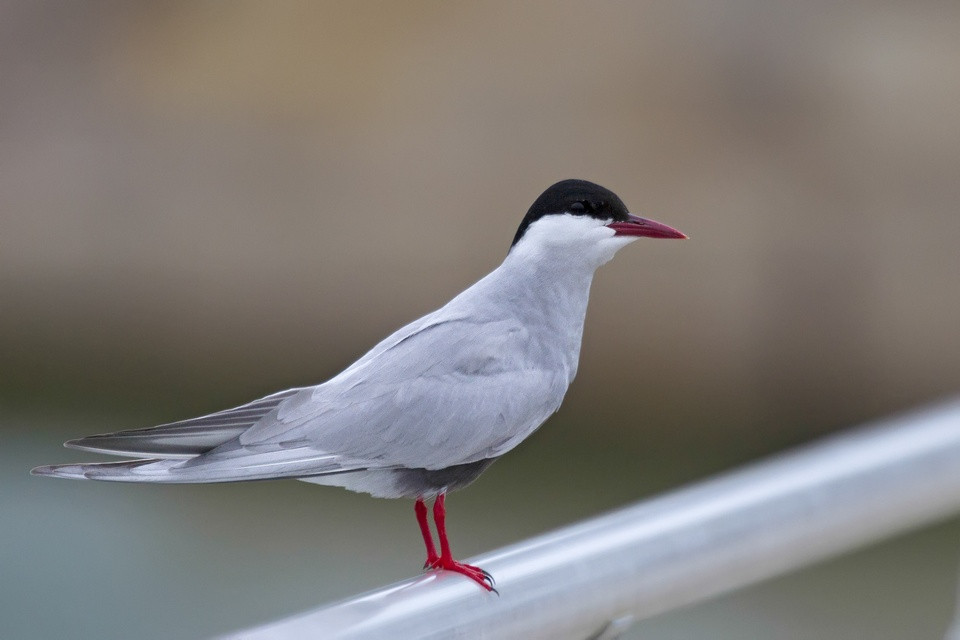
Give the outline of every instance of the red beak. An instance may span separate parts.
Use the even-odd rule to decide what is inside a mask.
[[[656,238],[688,239],[688,236],[677,230],[664,224],[648,219],[628,214],[628,220],[621,222],[614,222],[605,226],[614,230],[616,236],[640,236]]]

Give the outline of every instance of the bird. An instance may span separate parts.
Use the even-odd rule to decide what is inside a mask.
[[[553,184],[537,197],[522,219],[502,264],[443,306],[391,334],[339,374],[321,384],[285,390],[227,410],[149,428],[94,435],[65,442],[65,447],[130,458],[122,461],[41,466],[31,470],[34,475],[107,481],[154,483],[205,483],[291,478],[318,484],[337,486],[383,498],[411,498],[426,551],[425,570],[445,570],[462,574],[492,592],[495,579],[486,570],[454,559],[446,532],[446,493],[470,484],[491,464],[537,430],[558,409],[577,372],[587,304],[594,273],[620,249],[640,238],[687,238],[682,232],[659,222],[631,214],[621,199],[608,189],[586,180],[570,179]],[[439,552],[430,531],[427,504],[431,499]]]

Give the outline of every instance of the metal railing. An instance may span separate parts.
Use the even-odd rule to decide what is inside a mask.
[[[799,568],[960,512],[960,399],[820,441],[820,442],[662,496],[468,560],[492,572],[501,595],[489,594],[457,574],[433,572],[285,620],[226,636],[245,640],[311,638],[371,639],[482,638],[611,638],[635,619],[645,618]]]

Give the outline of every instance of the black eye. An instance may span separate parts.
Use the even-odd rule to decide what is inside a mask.
[[[578,201],[571,204],[568,208],[569,212],[575,215],[583,215],[588,211],[593,209],[590,203],[585,201]]]

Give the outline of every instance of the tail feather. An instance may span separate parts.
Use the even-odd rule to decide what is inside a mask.
[[[157,459],[142,459],[115,462],[99,463],[83,463],[40,466],[31,470],[31,475],[46,476],[76,479],[89,479],[128,482],[189,482],[189,480],[179,480],[168,472],[170,468],[182,462],[181,460]]]
[[[159,483],[217,483],[282,478],[300,478],[363,470],[365,466],[353,461],[345,464],[331,455],[313,451],[300,451],[282,450],[275,452],[246,454],[237,457],[227,456],[198,456],[189,460],[162,458],[152,458],[112,462],[61,464],[37,467],[30,471],[33,475],[122,482]]]
[[[218,472],[210,473],[200,469],[182,469],[183,459],[139,459],[114,462],[61,464],[36,467],[30,471],[33,475],[85,480],[140,483],[185,484],[243,481],[248,480],[268,479],[275,476],[264,474],[252,474],[244,471],[222,470]]]

